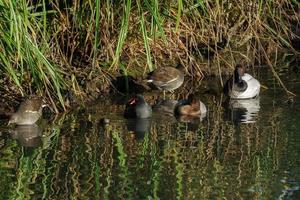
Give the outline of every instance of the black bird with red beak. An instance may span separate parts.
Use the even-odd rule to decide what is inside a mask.
[[[136,96],[129,100],[129,101],[126,105],[126,107],[124,113],[124,117],[127,118],[150,118],[152,115],[152,111],[151,106],[147,103],[142,95],[138,94]]]

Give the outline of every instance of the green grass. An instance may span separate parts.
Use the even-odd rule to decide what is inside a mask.
[[[8,75],[11,79],[18,87],[22,95],[24,95],[24,90],[29,87],[32,88],[36,88],[37,92],[47,93],[57,97],[57,98],[64,108],[64,104],[61,91],[66,82],[62,78],[62,69],[58,66],[51,62],[51,56],[45,57],[50,51],[49,44],[45,42],[46,38],[43,38],[47,35],[41,30],[41,24],[43,24],[45,30],[45,17],[41,18],[31,14],[28,6],[25,0],[19,1],[0,2],[1,15],[0,16],[1,21],[0,30],[1,35],[0,42],[0,55],[1,61],[0,66],[0,70]]]
[[[90,89],[89,81],[101,86],[107,79],[107,74],[116,74],[121,70],[129,74],[143,74],[161,66],[168,65],[174,66],[179,63],[188,66],[191,76],[203,76],[203,74],[214,74],[221,75],[230,71],[236,63],[241,62],[253,66],[256,60],[273,68],[280,67],[277,63],[281,55],[291,54],[299,56],[299,49],[294,49],[292,42],[300,39],[296,29],[300,20],[297,12],[300,4],[296,1],[246,1],[238,2],[226,0],[214,1],[210,0],[166,1],[151,0],[139,1],[124,0],[116,1],[78,1],[64,1],[48,3],[44,0],[37,1],[14,0],[0,2],[0,63],[1,79],[10,78],[6,82],[9,87],[16,86],[13,90],[7,89],[6,91],[17,96],[25,96],[32,93],[36,93],[47,96],[58,102],[64,107],[64,91],[71,91],[84,98]],[[279,56],[273,56],[276,52]]]

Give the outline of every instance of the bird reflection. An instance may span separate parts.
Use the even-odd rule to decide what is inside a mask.
[[[187,115],[176,115],[176,117],[177,121],[182,122],[194,124],[197,124],[201,122],[206,117],[206,113],[204,113],[202,114],[197,116]]]
[[[137,140],[141,140],[144,139],[145,134],[148,133],[149,133],[151,124],[151,118],[139,118],[135,119],[131,119],[127,121],[127,128],[129,131],[133,131]]]
[[[177,100],[169,99],[164,99],[166,100],[161,99],[157,101],[157,103],[153,106],[153,110],[159,112],[169,114],[169,115],[173,115],[174,114],[174,110],[176,105],[178,102]]]
[[[12,138],[18,140],[19,144],[25,147],[36,147],[40,146],[42,141],[41,142],[42,131],[40,127],[38,125],[34,124],[32,125],[19,125],[15,127],[15,129],[10,132]]]
[[[165,122],[166,120],[169,122],[176,122],[175,115],[174,117],[174,112],[175,106],[176,106],[178,102],[177,100],[168,99],[162,100],[164,99],[161,99],[156,102],[157,103],[153,106],[153,110],[156,115],[156,119],[161,122]]]
[[[207,113],[207,109],[205,105],[202,101],[199,100],[199,97],[195,96],[195,94],[190,94],[187,99],[180,100],[178,103],[175,107],[175,115],[178,121],[181,122],[189,123],[194,124],[198,124],[205,118]]]
[[[228,106],[229,110],[228,109],[227,115],[228,119],[234,121],[232,122],[241,123],[252,123],[256,122],[256,120],[258,113],[260,109],[260,102],[259,97],[255,97],[257,98],[252,99],[234,100],[232,98],[229,102]]]

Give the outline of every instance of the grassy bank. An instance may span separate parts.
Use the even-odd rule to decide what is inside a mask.
[[[37,93],[47,95],[54,105],[60,102],[60,107],[64,109],[64,99],[66,94],[71,92],[74,96],[86,99],[94,98],[102,92],[106,92],[110,82],[111,77],[118,74],[121,68],[127,74],[135,76],[141,76],[155,68],[167,65],[176,65],[180,63],[184,65],[188,76],[201,77],[208,75],[218,75],[227,74],[231,72],[235,64],[241,62],[249,65],[266,64],[273,70],[275,77],[277,66],[279,61],[299,54],[298,46],[300,33],[299,24],[299,3],[295,0],[247,1],[243,0],[237,1],[214,1],[210,0],[166,1],[151,0],[95,1],[48,1],[44,0],[36,1],[15,0],[9,1],[1,0],[0,5],[0,48],[1,94],[13,99],[26,94]]]

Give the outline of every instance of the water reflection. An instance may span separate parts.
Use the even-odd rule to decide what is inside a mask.
[[[98,107],[82,108],[52,120],[50,125],[43,130],[43,148],[34,148],[30,155],[25,157],[24,149],[13,140],[2,130],[0,137],[0,174],[3,180],[0,185],[0,199],[151,199],[277,199],[281,196],[294,199],[299,192],[300,180],[299,155],[299,111],[281,103],[283,93],[278,93],[278,97],[274,97],[272,89],[266,92],[262,92],[261,99],[228,102],[227,107],[222,107],[223,99],[215,95],[203,95],[203,101],[209,109],[208,115],[190,119],[185,116],[176,120],[173,113],[166,114],[160,109],[154,111],[151,119],[145,119],[127,120],[123,118],[124,104],[114,104],[110,101],[101,100]],[[40,139],[40,131],[23,131],[27,129],[37,130],[37,127],[16,127],[12,136],[21,141]],[[296,97],[295,106],[299,107],[299,97]],[[275,107],[272,102],[275,98],[279,101]],[[234,119],[239,122],[234,124],[227,121]],[[148,102],[154,104],[149,97]],[[135,137],[131,134],[127,132],[134,132]],[[144,94],[148,97],[153,94]]]
[[[204,113],[198,116],[184,115],[176,115],[176,120],[177,118],[178,122],[182,122],[194,124],[198,124],[203,121],[203,120],[206,116],[207,113]]]
[[[260,108],[260,99],[258,96],[257,98],[251,99],[238,100],[232,99],[224,105],[227,106],[228,106],[227,118],[231,121],[235,122],[236,123],[252,123],[256,122],[256,119],[258,115]]]
[[[127,128],[129,131],[133,131],[135,135],[135,139],[140,140],[144,139],[145,134],[148,133],[149,133],[151,124],[151,118],[139,118],[137,119],[131,119],[127,120]]]
[[[176,119],[174,115],[174,111],[175,107],[178,102],[177,100],[170,99],[162,100],[164,99],[159,99],[153,107],[153,110],[154,116],[157,122],[158,121],[164,122],[175,123],[176,121]]]
[[[28,147],[37,147],[41,145],[41,141],[42,131],[40,127],[38,125],[34,124],[32,125],[19,125],[17,126],[11,131],[10,132],[12,138],[17,140],[20,144],[21,146]]]
[[[162,113],[173,116],[174,115],[174,111],[175,107],[178,102],[179,101],[171,99],[167,99],[165,100],[162,99],[158,100],[156,104],[153,107],[153,109],[155,112]]]

